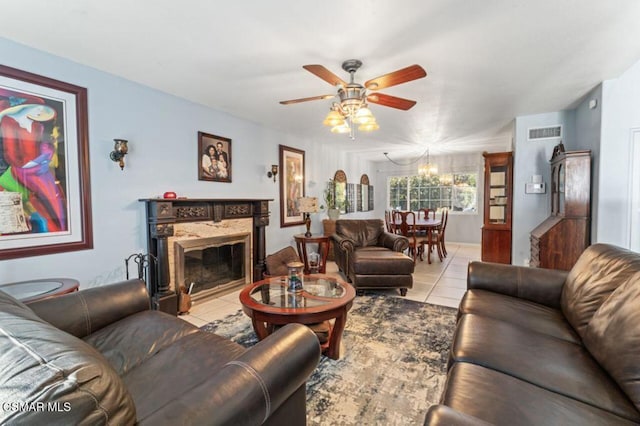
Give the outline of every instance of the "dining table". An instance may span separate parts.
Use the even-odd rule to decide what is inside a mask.
[[[429,235],[432,230],[436,229],[441,226],[442,221],[439,219],[434,219],[426,217],[418,217],[418,213],[414,212],[416,217],[415,222],[415,227],[417,232],[424,231],[424,234]],[[392,225],[394,229],[398,229],[402,223],[402,218],[398,215],[394,215],[392,221]],[[407,216],[407,222],[409,225],[413,225],[413,220],[414,220],[412,216]],[[428,249],[427,256],[428,263],[431,263],[430,255],[430,251]]]
[[[428,231],[435,228],[439,227],[442,223],[440,219],[424,218],[417,218],[415,221],[415,227],[419,230],[423,230]],[[400,226],[402,222],[400,218],[396,217],[393,222],[394,227]],[[413,224],[413,220],[409,215],[408,220],[408,224]]]

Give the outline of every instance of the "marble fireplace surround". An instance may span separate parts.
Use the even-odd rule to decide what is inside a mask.
[[[138,200],[145,203],[148,253],[157,259],[157,269],[151,268],[149,272],[148,288],[151,295],[153,308],[175,315],[177,314],[178,298],[175,285],[174,244],[184,238],[207,238],[217,235],[225,235],[249,233],[250,248],[249,253],[250,268],[249,281],[260,280],[265,269],[264,262],[266,254],[265,227],[269,225],[269,203],[273,199],[221,199],[179,198],[175,199],[151,198]]]
[[[208,222],[194,222],[182,223],[174,225],[174,235],[168,238],[168,257],[170,273],[170,290],[175,291],[179,284],[185,284],[180,282],[183,275],[184,259],[181,259],[180,252],[195,246],[216,246],[224,244],[245,243],[244,253],[245,275],[242,282],[231,282],[219,285],[215,289],[205,290],[192,295],[194,300],[217,294],[252,282],[252,270],[251,266],[253,262],[252,251],[252,219],[236,219],[224,220],[218,223]]]

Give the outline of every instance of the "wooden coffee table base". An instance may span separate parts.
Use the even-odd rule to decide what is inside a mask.
[[[259,340],[263,340],[280,326],[292,323],[298,323],[308,325],[321,323],[326,321],[330,322],[328,340],[321,345],[323,353],[329,358],[338,359],[340,355],[340,345],[347,318],[347,313],[351,307],[355,296],[355,290],[351,285],[321,274],[304,276],[305,285],[304,290],[299,293],[291,293],[286,290],[286,277],[272,277],[252,284],[244,288],[239,295],[244,313],[251,318],[254,330]]]
[[[253,328],[259,340],[262,340],[275,331],[277,325],[284,325],[291,323],[311,324],[318,323],[328,320],[334,320],[329,332],[329,337],[326,343],[321,344],[322,352],[327,357],[337,360],[340,356],[340,345],[343,332],[346,324],[347,313],[351,306],[350,302],[336,316],[332,311],[325,313],[329,315],[313,315],[314,319],[305,319],[304,321],[296,320],[292,320],[291,316],[281,316],[253,311],[253,315],[244,308],[244,312],[251,317]]]

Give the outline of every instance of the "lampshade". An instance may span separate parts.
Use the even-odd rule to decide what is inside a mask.
[[[368,124],[376,121],[370,109],[366,106],[366,105],[357,110],[357,111],[354,118],[353,117],[353,122],[361,125]]]
[[[336,126],[342,125],[346,122],[342,114],[336,110],[335,109],[331,109],[325,118],[323,122],[324,125],[329,126],[335,127]]]
[[[363,124],[362,124],[357,128],[361,131],[371,131],[378,130],[379,128],[379,126],[375,120],[375,119],[371,122]]]
[[[301,197],[297,199],[298,205],[298,210],[302,213],[317,213],[319,210],[317,197]]]
[[[351,130],[350,126],[345,122],[344,122],[340,125],[339,125],[332,127],[331,132],[334,133],[344,134],[345,133],[349,133]]]

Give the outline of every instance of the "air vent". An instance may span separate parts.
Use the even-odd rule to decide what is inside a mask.
[[[533,128],[528,129],[528,140],[536,140],[553,139],[557,139],[562,138],[562,125],[556,125],[556,126]]]

